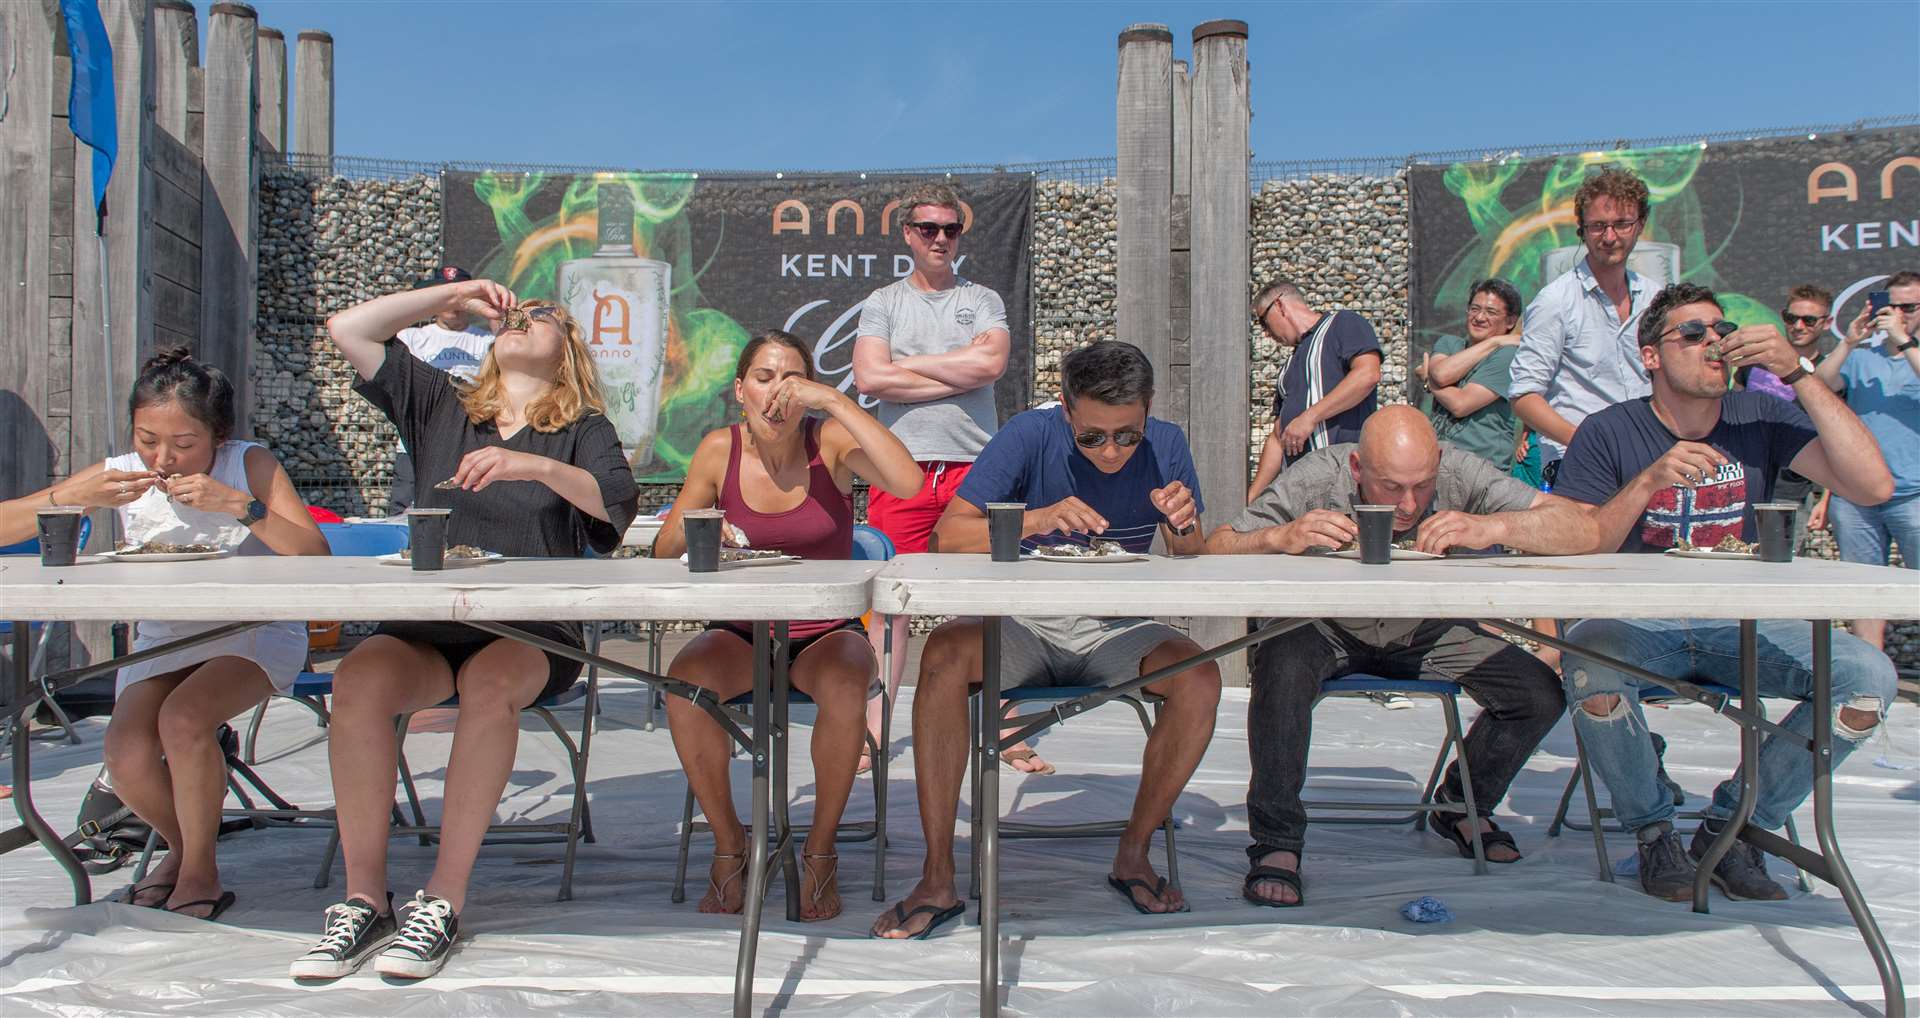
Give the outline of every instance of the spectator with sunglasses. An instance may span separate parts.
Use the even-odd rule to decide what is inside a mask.
[[[1710,549],[1727,537],[1757,539],[1753,505],[1770,501],[1780,468],[1789,467],[1858,505],[1877,505],[1894,493],[1894,481],[1870,431],[1772,325],[1739,328],[1727,320],[1715,294],[1695,284],[1675,284],[1655,295],[1638,326],[1640,358],[1651,379],[1652,395],[1595,412],[1580,425],[1564,459],[1555,493],[1582,505],[1593,524],[1590,543],[1567,552],[1658,552],[1682,543]],[[1588,619],[1572,626],[1562,668],[1564,687],[1588,763],[1608,788],[1618,819],[1638,837],[1638,878],[1648,895],[1689,902],[1698,860],[1740,800],[1738,775],[1716,788],[1706,821],[1685,848],[1673,831],[1674,799],[1657,777],[1657,760],[1639,701],[1646,683],[1605,663],[1626,660],[1668,678],[1739,685],[1740,625],[1734,620]],[[1814,769],[1804,741],[1812,726],[1812,628],[1802,621],[1758,622],[1760,694],[1801,701],[1781,722],[1793,736],[1768,735],[1757,759],[1760,793],[1750,822],[1765,830],[1778,830],[1811,790]],[[1873,733],[1896,691],[1894,666],[1881,651],[1855,636],[1837,632],[1830,643],[1835,766]],[[1718,864],[1710,878],[1731,898],[1779,900],[1788,893],[1768,875],[1762,850],[1740,841]],[[1727,389],[1728,372],[1747,366],[1764,368],[1795,389],[1796,402]]]
[[[1830,500],[1830,517],[1842,560],[1885,565],[1896,542],[1906,568],[1920,568],[1920,372],[1920,272],[1902,270],[1883,282],[1891,302],[1876,312],[1869,305],[1849,323],[1845,339],[1818,368],[1819,378],[1842,395],[1871,431],[1893,474],[1893,497],[1878,504],[1857,502],[1844,494]],[[1885,620],[1863,619],[1852,622],[1852,631],[1875,647],[1884,647]],[[1884,333],[1877,345],[1868,345],[1869,338]]]
[[[1177,425],[1148,416],[1153,394],[1153,367],[1137,346],[1104,340],[1073,351],[1062,360],[1062,403],[1018,414],[986,445],[935,530],[938,551],[964,553],[989,551],[987,508],[990,503],[1025,502],[1022,548],[1112,541],[1130,552],[1146,552],[1159,534],[1173,554],[1204,553],[1199,486],[1184,434]],[[926,853],[922,878],[905,899],[876,919],[871,935],[894,940],[922,936],[965,908],[955,891],[953,845],[960,784],[967,771],[969,690],[981,682],[981,623],[962,617],[938,626],[923,648],[913,718],[914,759]],[[1161,827],[1211,740],[1221,681],[1217,666],[1209,661],[1144,688],[1167,698],[1144,751],[1140,787],[1107,881],[1138,913],[1162,914],[1189,910],[1180,891],[1154,872],[1148,858],[1149,838]],[[1200,653],[1200,648],[1179,631],[1150,618],[1007,618],[1002,628],[1002,687],[1102,685],[1135,678]]]
[[[1789,343],[1797,354],[1818,364],[1822,358],[1819,351],[1821,336],[1831,323],[1832,294],[1828,291],[1812,284],[1801,284],[1789,290],[1787,305],[1781,312]],[[1812,482],[1784,467],[1775,482],[1774,501],[1801,506],[1795,514],[1792,540],[1795,548],[1799,548],[1809,528],[1824,525],[1812,523],[1815,516],[1824,517],[1826,501]],[[1761,392],[1789,401],[1796,401],[1793,389],[1763,367],[1749,366],[1736,371],[1736,381],[1746,390]]]
[[[1636,328],[1656,285],[1628,268],[1627,261],[1644,228],[1650,209],[1650,193],[1644,181],[1626,170],[1606,169],[1585,179],[1574,195],[1574,216],[1587,253],[1571,269],[1542,288],[1524,313],[1521,342],[1513,357],[1509,396],[1515,415],[1541,438],[1544,477],[1549,486],[1576,428],[1589,415],[1614,404],[1644,396],[1650,391],[1647,375],[1635,350]]]
[[[929,182],[914,187],[897,202],[901,234],[912,256],[913,273],[869,295],[861,311],[852,358],[853,379],[862,395],[878,400],[877,417],[900,438],[921,468],[925,480],[917,494],[903,499],[879,490],[870,491],[866,522],[887,534],[900,554],[929,551],[927,540],[973,464],[999,426],[993,387],[1006,370],[1010,346],[1005,305],[999,293],[958,275],[961,241],[970,214],[950,186]],[[908,621],[903,615],[873,628],[873,645],[878,656],[890,627],[894,651],[885,693],[890,700],[898,691],[907,657]],[[1045,767],[1024,745],[1006,755],[1009,765],[1028,773]],[[882,703],[877,696],[868,706],[868,729],[878,738]],[[863,755],[858,771],[868,771],[871,762]]]

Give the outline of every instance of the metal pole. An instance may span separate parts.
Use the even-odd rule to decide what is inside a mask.
[[[76,907],[91,902],[90,879],[78,860],[35,809],[32,797],[30,761],[31,737],[29,724],[37,699],[30,697],[31,639],[28,622],[21,620],[12,622],[12,647],[14,660],[12,708],[15,712],[15,730],[12,742],[12,800],[24,827],[67,872],[73,884]]]
[[[983,618],[982,635],[983,656],[978,728],[981,733],[979,771],[980,805],[979,844],[974,847],[980,858],[980,907],[981,947],[980,1012],[983,1018],[997,1018],[999,971],[997,926],[999,786],[1000,740],[988,733],[998,733],[1001,684],[1001,655],[1002,619],[996,615]]]
[[[771,692],[771,654],[770,623],[756,620],[753,629],[752,835],[749,839],[749,870],[743,905],[743,927],[736,972],[733,1012],[736,1018],[749,1018],[753,1006],[754,968],[767,881],[768,846],[767,837],[770,808],[769,752]]]
[[[1739,768],[1740,800],[1732,817],[1726,819],[1721,830],[1714,838],[1703,858],[1697,862],[1692,911],[1707,914],[1711,878],[1714,870],[1748,822],[1758,796],[1759,730],[1742,722],[1740,729],[1741,764]],[[1758,715],[1760,708],[1757,681],[1757,626],[1752,619],[1742,619],[1739,624],[1740,676],[1742,707],[1747,713]]]

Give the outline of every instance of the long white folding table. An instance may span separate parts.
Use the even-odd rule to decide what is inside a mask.
[[[1125,562],[992,562],[986,555],[906,555],[895,559],[874,580],[873,609],[901,615],[970,615],[983,617],[983,681],[975,729],[980,778],[979,885],[981,939],[980,1012],[998,1015],[998,754],[1021,738],[1127,691],[1280,634],[1317,617],[1471,618],[1537,637],[1507,620],[1519,617],[1740,619],[1743,633],[1740,703],[1684,682],[1658,681],[1719,711],[1741,728],[1741,806],[1701,864],[1693,908],[1707,912],[1706,888],[1713,865],[1739,838],[1782,856],[1837,887],[1878,969],[1889,1018],[1905,1018],[1905,1003],[1899,970],[1843,858],[1832,821],[1830,663],[1831,618],[1920,618],[1920,575],[1908,570],[1811,560],[1781,564],[1744,560],[1718,561],[1642,554],[1571,557],[1470,557],[1373,565],[1326,556],[1208,556]],[[1006,616],[1072,615],[1246,617],[1256,620],[1253,632],[1190,659],[1052,709],[1047,716],[999,737],[1001,624]],[[1765,720],[1758,702],[1754,623],[1782,619],[1806,620],[1813,628],[1814,726],[1810,740]],[[1758,794],[1756,760],[1762,732],[1795,740],[1815,755],[1813,802],[1820,854],[1746,824]]]
[[[325,619],[458,622],[488,633],[510,637],[690,699],[726,726],[751,725],[753,792],[749,867],[735,987],[735,1014],[751,1013],[755,953],[768,877],[770,813],[777,813],[775,850],[783,861],[791,913],[797,896],[786,818],[785,755],[770,752],[775,727],[784,723],[787,621],[856,618],[868,610],[870,581],[882,562],[822,561],[724,567],[714,574],[692,574],[679,562],[644,559],[523,559],[423,573],[365,558],[251,556],[176,563],[123,563],[84,557],[76,567],[45,568],[33,557],[0,557],[0,616],[14,622],[13,704],[23,715],[32,710],[26,622],[154,620],[226,623],[207,634],[51,676],[53,690],[127,664],[269,622]],[[747,718],[699,690],[591,653],[503,628],[507,621],[683,620],[712,619],[752,623],[754,650],[753,703]],[[0,854],[38,841],[72,878],[76,905],[91,900],[87,872],[33,806],[29,738],[13,739],[13,803],[23,824],[0,834]]]

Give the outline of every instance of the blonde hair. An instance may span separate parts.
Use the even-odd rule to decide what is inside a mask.
[[[579,325],[564,308],[547,301],[524,301],[519,309],[546,306],[556,307],[559,313],[551,321],[560,328],[563,336],[559,366],[550,387],[525,406],[525,422],[539,432],[551,433],[574,423],[589,413],[607,414],[594,359],[587,349]],[[473,386],[460,392],[460,398],[470,422],[479,425],[495,419],[505,405],[500,369],[493,352],[489,349]]]

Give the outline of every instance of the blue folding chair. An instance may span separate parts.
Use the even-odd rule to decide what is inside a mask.
[[[1464,732],[1456,701],[1463,691],[1458,683],[1443,680],[1391,679],[1364,673],[1354,673],[1323,681],[1314,704],[1329,696],[1364,696],[1381,693],[1396,693],[1411,697],[1430,697],[1440,702],[1446,733],[1418,802],[1404,805],[1380,802],[1307,800],[1302,803],[1309,811],[1309,823],[1361,825],[1391,825],[1412,824],[1417,831],[1427,828],[1430,814],[1438,812],[1464,812],[1471,828],[1476,829],[1482,812],[1474,798],[1472,782],[1464,750]],[[1458,760],[1464,803],[1439,803],[1434,797],[1450,755]],[[1475,873],[1483,876],[1487,871],[1482,845],[1476,837],[1474,844]],[[1313,809],[1374,814],[1363,816],[1314,816]],[[1378,816],[1382,809],[1408,809],[1404,815]]]
[[[29,635],[33,642],[29,663],[30,672],[36,674],[41,684],[38,699],[47,706],[68,743],[77,745],[82,741],[70,718],[45,685],[45,655],[53,631],[44,623],[28,622]],[[40,555],[40,544],[37,537],[9,545],[0,546],[0,555]],[[10,652],[13,622],[0,619],[0,651]],[[91,518],[82,516],[77,547],[84,551],[90,535]],[[5,733],[10,745],[15,718],[24,715],[24,704],[21,711],[6,710]]]
[[[850,843],[874,842],[875,854],[872,897],[876,901],[885,901],[885,875],[888,754],[892,701],[883,699],[881,729],[878,741],[869,732],[866,741],[871,759],[875,818],[871,821],[842,822],[836,829],[836,836]],[[692,835],[712,830],[706,821],[693,819],[696,801],[689,785],[684,801],[672,902],[683,903]],[[895,556],[893,543],[883,532],[862,523],[854,527],[852,559],[864,561],[885,561]],[[787,758],[787,725],[778,719],[773,735],[773,751],[784,775]],[[886,627],[878,681],[883,698],[890,673],[891,627]],[[786,706],[812,705],[811,698],[799,690],[789,689]],[[729,699],[728,706],[751,706],[751,692]],[[801,836],[810,830],[809,825],[786,824],[786,830]],[[789,902],[789,916],[797,911],[797,902]],[[786,841],[790,852],[793,838]],[[749,747],[736,745],[735,751]]]

